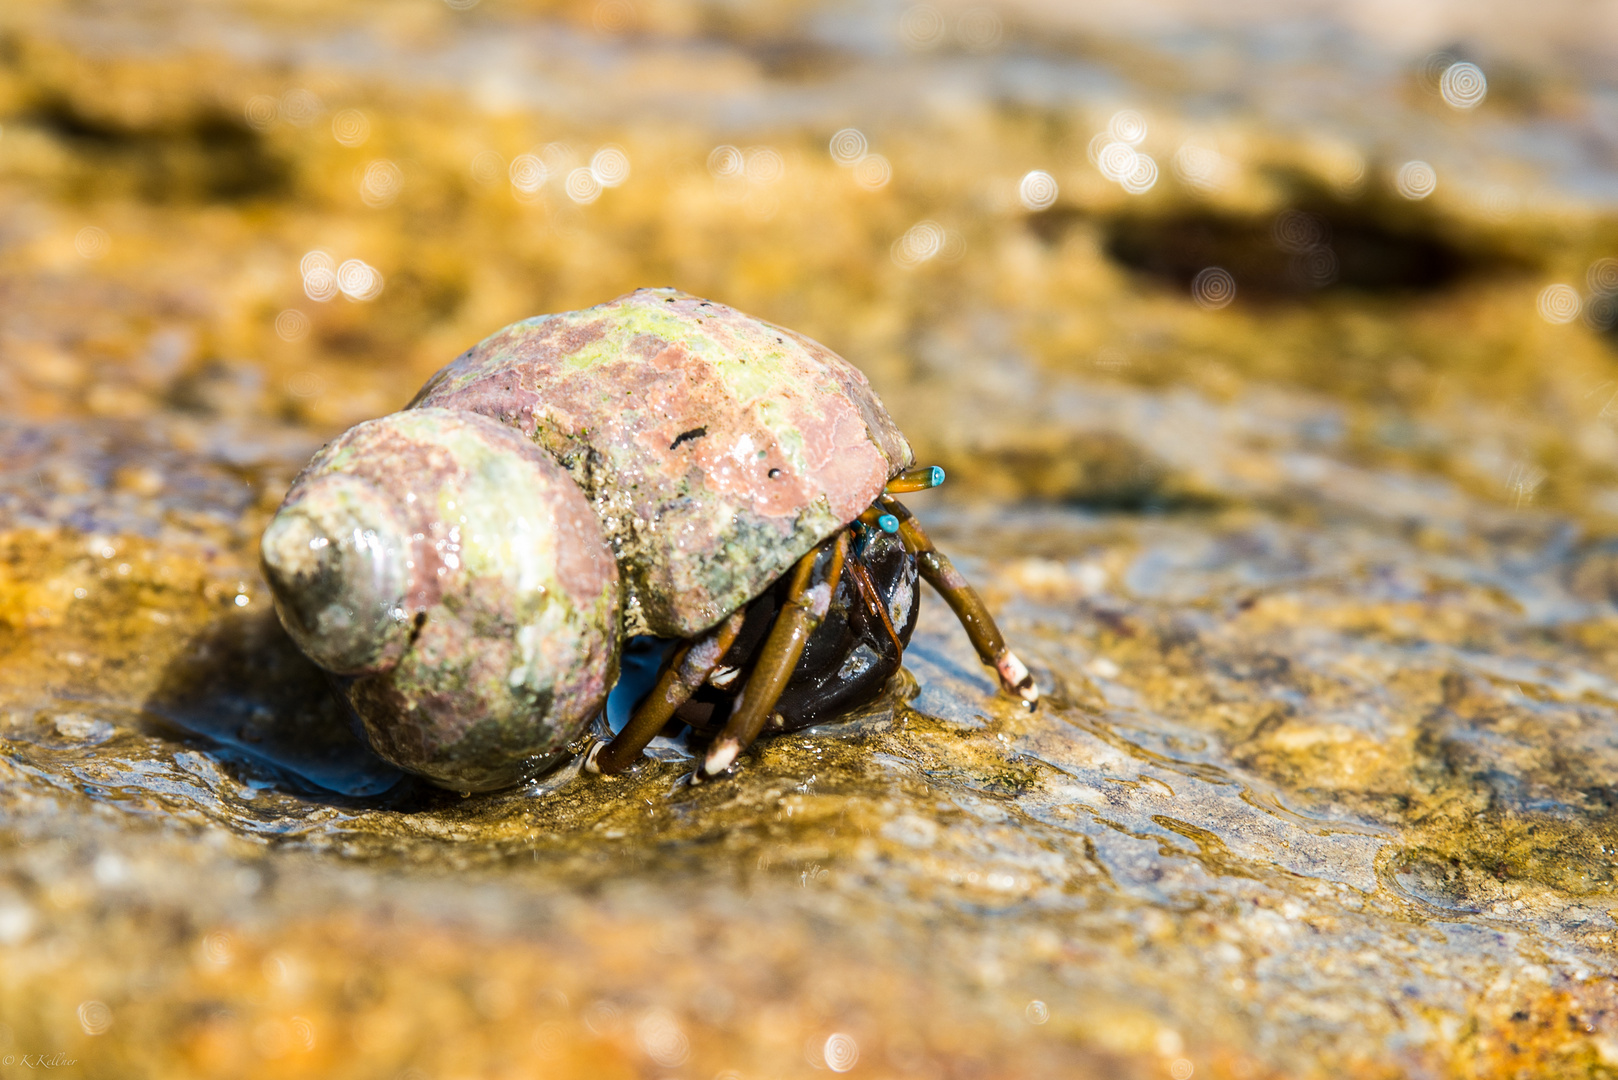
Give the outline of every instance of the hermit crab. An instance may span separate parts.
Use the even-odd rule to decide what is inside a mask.
[[[577,748],[615,683],[625,640],[673,640],[656,683],[616,734],[605,733],[587,746],[587,770],[607,774],[628,767],[664,727],[681,722],[710,738],[694,780],[724,773],[762,732],[798,729],[875,697],[898,667],[916,620],[918,575],[941,592],[1005,691],[1032,707],[1039,695],[1028,669],[1007,646],[982,601],[894,496],[938,485],[943,470],[915,466],[910,448],[860,371],[830,350],[796,333],[672,289],[643,289],[590,309],[528,319],[499,331],[436,373],[403,411],[358,425],[322,448],[297,478],[261,539],[262,564],[282,623],[302,650],[330,673],[376,752],[396,765],[456,791],[491,790],[520,782]]]

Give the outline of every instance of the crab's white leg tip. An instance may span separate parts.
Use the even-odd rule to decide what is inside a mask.
[[[703,772],[709,776],[716,776],[732,765],[740,753],[740,745],[735,739],[726,739],[712,747],[704,763]]]
[[[1037,703],[1039,696],[1038,689],[1027,667],[1014,652],[1007,650],[996,663],[997,672],[1006,691],[1028,703]]]
[[[599,775],[600,771],[597,761],[598,756],[605,744],[599,741],[592,744],[586,752],[585,760],[583,764],[583,771],[593,775]]]

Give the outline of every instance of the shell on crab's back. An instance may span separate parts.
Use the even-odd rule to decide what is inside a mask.
[[[590,497],[625,574],[627,632],[686,637],[707,628],[766,588],[812,547],[855,517],[878,496],[889,477],[913,463],[910,449],[860,370],[806,337],[672,289],[643,289],[595,308],[526,320],[499,331],[435,375],[411,404],[478,412],[519,428],[568,469]]]

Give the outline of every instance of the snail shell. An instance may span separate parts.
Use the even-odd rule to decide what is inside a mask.
[[[620,594],[617,566],[590,506],[569,475],[520,434],[480,415],[423,407],[357,425],[321,450],[296,480],[261,540],[262,561],[282,623],[303,652],[332,673],[375,750],[393,764],[457,791],[490,790],[519,782],[558,756],[598,710],[617,675]]]

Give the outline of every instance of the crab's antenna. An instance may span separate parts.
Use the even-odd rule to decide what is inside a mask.
[[[880,504],[899,519],[899,537],[910,552],[916,556],[920,573],[939,593],[953,610],[983,662],[995,668],[1003,689],[1032,707],[1038,703],[1039,691],[1027,667],[1006,644],[992,616],[975,590],[956,569],[947,557],[937,550],[911,513],[897,499],[884,495]]]
[[[945,479],[945,470],[937,466],[922,466],[905,470],[888,481],[884,490],[888,495],[911,493],[935,488],[942,485]]]

